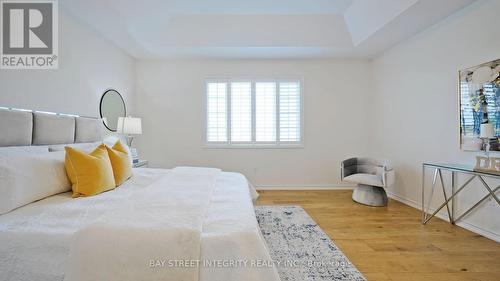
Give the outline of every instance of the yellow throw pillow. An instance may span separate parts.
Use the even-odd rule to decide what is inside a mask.
[[[111,163],[113,171],[116,186],[120,185],[132,176],[132,166],[128,152],[127,148],[118,140],[111,149],[107,146],[106,146]]]
[[[70,147],[65,147],[66,154],[65,159],[65,168],[72,184],[73,197],[90,196],[98,194],[115,188],[115,182],[111,162],[105,145],[101,143],[94,151],[89,154],[77,149]]]

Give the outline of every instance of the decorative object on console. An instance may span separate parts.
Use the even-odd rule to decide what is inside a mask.
[[[497,136],[500,135],[500,58],[474,67],[464,69],[459,71],[459,90],[460,112],[460,145],[462,150],[484,150],[489,149],[493,151],[500,151],[500,144]],[[493,132],[489,138],[488,145],[480,145],[487,138],[483,138],[483,127],[486,130],[491,130],[486,133]],[[489,124],[486,128],[482,125]]]
[[[117,132],[125,135],[126,137],[127,145],[130,147],[133,163],[137,163],[139,159],[137,151],[135,148],[132,148],[133,136],[142,134],[142,125],[141,118],[135,118],[130,116],[128,117],[119,117],[117,124]]]
[[[101,98],[100,103],[100,115],[103,123],[105,127],[109,130],[113,132],[117,132],[118,117],[126,117],[126,106],[124,101],[122,97],[119,92],[113,89],[109,89],[104,92]]]
[[[476,163],[474,169],[476,171],[480,171],[494,173],[500,174],[500,157],[494,157],[476,156]]]

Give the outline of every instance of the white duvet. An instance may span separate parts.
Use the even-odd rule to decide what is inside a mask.
[[[179,281],[268,280],[280,280],[274,267],[258,266],[258,261],[269,261],[270,257],[257,225],[246,179],[241,174],[221,172],[215,169],[189,168],[177,168],[172,170],[136,169],[134,177],[118,189],[93,197],[72,199],[69,193],[53,196],[20,208],[0,217],[0,276],[5,280],[171,280]]]

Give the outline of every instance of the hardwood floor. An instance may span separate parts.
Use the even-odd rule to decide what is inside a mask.
[[[370,280],[392,280],[397,281],[412,280],[429,280],[436,281],[447,280],[460,281],[465,280],[500,281],[500,244],[464,229],[450,224],[437,218],[432,219],[425,227],[420,222],[421,215],[418,210],[393,200],[388,201],[390,206],[381,208],[369,207],[354,203],[351,199],[351,191],[347,190],[338,191],[260,191],[260,197],[257,202],[258,205],[301,205],[364,275]]]

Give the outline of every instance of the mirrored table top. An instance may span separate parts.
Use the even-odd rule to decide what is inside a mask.
[[[494,172],[495,171],[480,170],[476,170],[474,169],[474,165],[470,164],[462,163],[435,163],[425,162],[422,166],[429,167],[433,167],[441,169],[470,173],[480,174],[497,177],[500,177],[500,173]]]

